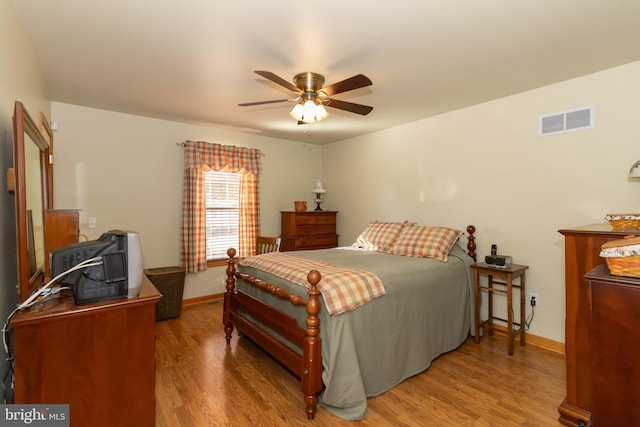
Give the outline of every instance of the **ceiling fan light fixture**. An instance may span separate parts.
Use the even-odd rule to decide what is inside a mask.
[[[254,72],[286,89],[297,94],[296,103],[289,115],[299,123],[309,124],[321,121],[330,116],[324,105],[334,108],[362,115],[367,115],[372,111],[373,107],[340,100],[328,97],[338,94],[372,85],[371,80],[366,76],[359,74],[328,86],[324,87],[325,78],[321,75],[311,72],[300,73],[295,76],[293,84],[269,71],[258,70]],[[237,104],[242,107],[291,101],[291,99],[273,100]]]
[[[304,110],[303,115],[302,121],[306,123],[311,123],[316,121],[315,116],[316,105],[315,104],[312,100],[308,100],[304,103],[303,110]]]
[[[316,107],[315,111],[315,115],[316,121],[320,121],[323,120],[328,117],[329,114],[325,108],[322,104],[317,104]]]
[[[304,110],[303,104],[297,103],[291,111],[289,115],[298,121],[302,121]]]
[[[300,103],[296,104],[289,115],[298,121],[309,124],[317,122],[325,119],[329,114],[325,108],[321,103],[317,103],[313,100],[309,99],[302,104]]]

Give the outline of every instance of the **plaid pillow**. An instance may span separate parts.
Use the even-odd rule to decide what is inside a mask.
[[[463,233],[462,231],[443,227],[430,227],[411,225],[404,228],[402,232],[393,245],[391,249],[391,254],[416,257],[427,257],[446,262],[448,258],[449,253],[458,239]]]
[[[400,234],[404,226],[408,224],[413,224],[406,221],[401,223],[399,222],[394,222],[372,221],[367,226],[365,230],[360,235],[352,246],[353,246],[373,251],[389,252],[396,239]]]

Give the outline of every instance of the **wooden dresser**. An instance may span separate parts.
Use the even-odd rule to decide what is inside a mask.
[[[591,318],[592,322],[591,341],[593,368],[593,403],[592,410],[593,426],[600,427],[635,426],[640,425],[640,347],[640,337],[637,332],[640,321],[640,279],[636,278],[620,277],[611,275],[606,265],[602,264],[587,274],[586,279],[590,286],[591,296]]]
[[[76,306],[72,296],[52,300],[15,315],[11,322],[14,332],[15,378],[15,404],[70,404],[70,426],[153,426],[155,422],[155,304],[162,296],[144,275],[139,297]]]
[[[637,234],[638,230],[615,230],[607,223],[558,230],[565,236],[565,290],[566,294],[565,345],[567,372],[567,396],[558,409],[560,415],[559,420],[562,424],[570,426],[582,426],[590,423],[593,404],[591,334],[591,316],[590,309],[591,303],[589,287],[584,275],[597,266],[606,262],[599,255],[603,243],[632,234]]]
[[[303,212],[281,211],[281,251],[288,251],[329,248],[338,246],[338,236],[336,233],[336,223],[337,211],[307,211]]]
[[[50,250],[70,244],[75,243],[79,241],[79,231],[80,227],[79,220],[79,210],[44,210],[44,217],[45,243],[45,278],[50,278]]]

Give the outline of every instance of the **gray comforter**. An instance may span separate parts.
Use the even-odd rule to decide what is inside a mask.
[[[341,418],[354,420],[366,418],[367,397],[379,395],[402,381],[427,369],[436,357],[461,345],[469,335],[473,316],[471,260],[460,247],[455,245],[446,263],[430,259],[409,257],[345,248],[292,252],[297,256],[315,259],[336,265],[366,270],[376,274],[383,282],[387,294],[351,311],[330,317],[325,310],[320,312],[324,390],[320,398],[320,403]],[[243,272],[304,296],[307,289],[267,273],[246,267],[238,267]],[[268,295],[260,298],[291,314],[304,326],[305,308],[292,306],[287,302]],[[240,284],[239,288],[256,297],[259,291]]]

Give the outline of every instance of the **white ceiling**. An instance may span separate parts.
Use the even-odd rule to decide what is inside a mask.
[[[54,101],[177,121],[204,124],[242,132],[319,144],[323,144],[397,125],[631,62],[640,60],[640,0],[325,0],[321,1],[249,0],[12,0],[33,43]],[[312,71],[325,75],[327,85],[361,73],[372,79],[373,86],[335,95],[337,99],[374,106],[368,117],[329,108],[330,115],[325,121],[312,125],[310,136],[288,114],[293,105],[289,102],[253,107],[238,107],[237,103],[288,98],[291,93],[259,76],[253,70],[268,70],[289,81],[299,72]]]

